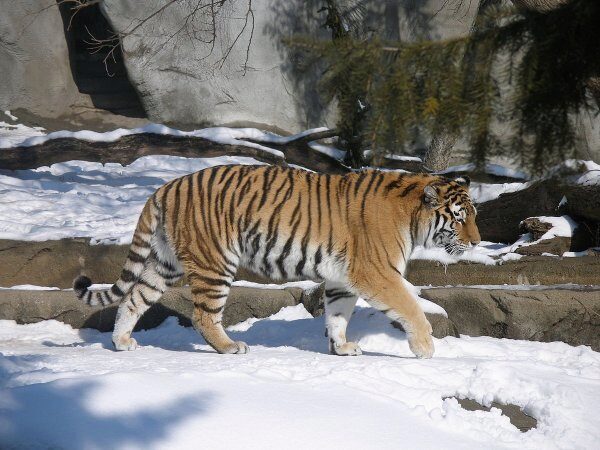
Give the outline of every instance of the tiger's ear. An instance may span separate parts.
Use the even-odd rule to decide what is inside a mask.
[[[456,183],[460,185],[468,188],[470,184],[471,181],[469,177],[467,176],[462,176],[455,179],[454,180]]]
[[[437,206],[439,203],[439,195],[437,191],[433,186],[429,185],[427,185],[424,189],[423,203],[424,203],[428,206],[433,207]]]

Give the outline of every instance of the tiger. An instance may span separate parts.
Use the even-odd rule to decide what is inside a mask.
[[[119,278],[108,291],[90,290],[91,280],[83,274],[72,283],[77,297],[90,306],[119,303],[112,339],[116,350],[134,350],[138,344],[131,334],[140,316],[161,298],[164,292],[185,276],[190,287],[194,306],[192,325],[219,354],[243,354],[249,351],[247,343],[232,340],[223,329],[222,320],[227,297],[239,266],[274,280],[311,279],[325,283],[325,322],[330,354],[346,356],[362,354],[359,345],[346,339],[346,330],[359,296],[395,322],[399,322],[406,333],[410,350],[419,358],[431,358],[434,352],[432,328],[419,304],[407,288],[404,279],[409,258],[415,246],[444,248],[450,254],[459,254],[481,241],[476,222],[476,211],[468,191],[470,180],[465,176],[452,179],[439,175],[406,173],[367,169],[340,175],[314,173],[303,169],[278,166],[226,165],[208,168],[173,180],[160,187],[145,203],[137,224],[127,258]]]

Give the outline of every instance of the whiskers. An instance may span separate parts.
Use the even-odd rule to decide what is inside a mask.
[[[448,243],[444,245],[446,252],[452,256],[459,256],[472,247],[470,244],[466,244],[461,242],[454,242],[452,243]]]

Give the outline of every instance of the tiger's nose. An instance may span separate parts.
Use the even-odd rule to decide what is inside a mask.
[[[475,238],[470,241],[471,245],[474,246],[478,245],[481,241],[481,239],[479,239]]]

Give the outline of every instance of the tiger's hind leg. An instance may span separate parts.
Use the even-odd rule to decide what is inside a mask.
[[[326,333],[329,339],[329,350],[331,354],[343,356],[355,356],[363,353],[357,343],[353,342],[347,342],[346,337],[346,330],[357,300],[357,296],[347,290],[343,284],[326,282],[325,293]]]
[[[192,291],[194,304],[193,325],[206,341],[210,345],[219,353],[230,354],[240,354],[247,353],[249,349],[246,343],[240,341],[236,342],[229,338],[222,325],[223,312],[233,277],[229,275],[217,273],[213,271],[205,271],[201,274],[193,273],[188,275]]]
[[[137,349],[137,343],[131,334],[140,317],[155,303],[161,298],[166,289],[181,278],[183,271],[177,262],[169,263],[156,258],[148,261],[139,279],[119,306],[112,338],[115,349],[119,351]]]

